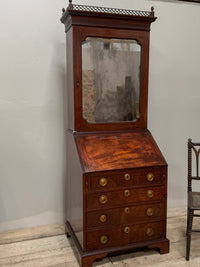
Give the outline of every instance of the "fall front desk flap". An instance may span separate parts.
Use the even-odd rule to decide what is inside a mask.
[[[82,168],[85,173],[99,171],[103,171],[121,169],[135,168],[157,166],[166,166],[167,164],[158,147],[151,134],[148,130],[134,130],[136,131],[123,132],[101,133],[75,133],[75,139],[82,167]]]

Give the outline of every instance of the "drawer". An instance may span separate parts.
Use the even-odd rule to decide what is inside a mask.
[[[150,202],[153,200],[160,200],[165,198],[165,187],[163,186],[154,186],[156,187],[139,188],[129,189],[110,191],[95,193],[88,193],[86,196],[86,207],[87,209],[94,208],[98,208],[109,207],[115,205],[121,205],[121,204],[125,205],[126,203],[139,202],[143,201]]]
[[[135,223],[139,221],[150,221],[154,220],[163,219],[165,218],[165,202],[160,202],[162,203],[151,203],[143,205],[132,206],[128,205],[124,207],[109,209],[98,210],[98,211],[87,212],[86,217],[86,222],[87,228],[112,226],[126,224],[130,224]]]
[[[108,229],[95,231],[88,231],[87,234],[87,250],[103,249],[104,248],[108,247],[121,246],[137,242],[147,241],[150,240],[157,239],[165,237],[165,221],[159,221],[161,222],[156,222],[141,224],[132,225],[128,225],[117,228]]]
[[[150,168],[141,168],[129,170],[120,171],[104,172],[91,174],[87,175],[87,179],[88,187],[89,191],[107,189],[120,187],[148,185],[153,184],[162,184],[165,182],[167,174],[167,168],[165,167],[152,167]]]

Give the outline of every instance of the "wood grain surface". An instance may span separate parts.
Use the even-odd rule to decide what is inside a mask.
[[[98,133],[77,133],[75,136],[76,143],[84,172],[93,172],[110,170],[123,169],[144,167],[153,166],[163,166],[167,165],[165,160],[162,155],[158,147],[151,134],[148,130],[134,130],[136,131],[124,132]]]

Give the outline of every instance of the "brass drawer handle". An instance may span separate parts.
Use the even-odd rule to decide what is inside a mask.
[[[108,237],[104,235],[100,237],[100,240],[101,244],[106,244],[108,241]]]
[[[102,194],[99,198],[99,202],[102,204],[103,204],[107,203],[107,199],[108,201],[107,196],[103,195]]]
[[[124,230],[125,233],[129,233],[130,231],[130,227],[125,227]]]
[[[130,180],[130,173],[129,175],[128,173],[124,175],[125,180],[128,180],[126,181]]]
[[[126,190],[125,189],[124,194],[126,197],[130,196],[130,190]]]
[[[107,184],[107,179],[105,178],[101,178],[99,182],[99,184],[103,187],[105,187]]]
[[[151,190],[149,190],[147,191],[147,195],[149,198],[153,198],[154,194],[155,193]]]
[[[151,228],[147,228],[146,235],[150,237],[151,236],[153,235],[153,229]]]
[[[99,220],[103,223],[107,221],[107,216],[103,214],[103,215],[100,216]]]
[[[124,210],[125,213],[128,214],[130,213],[130,208],[126,207]]]
[[[148,173],[147,175],[147,179],[150,183],[151,182],[154,180],[154,175],[152,173]]]
[[[148,208],[146,213],[147,215],[147,216],[151,217],[153,214],[153,209],[152,208]]]

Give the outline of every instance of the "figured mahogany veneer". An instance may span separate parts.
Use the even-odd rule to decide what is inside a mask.
[[[165,197],[165,188],[164,186],[156,187],[151,187],[145,188],[130,189],[128,186],[127,189],[114,191],[97,193],[91,194],[87,194],[86,201],[86,207],[87,209],[94,208],[100,208],[110,206],[118,205],[122,203],[125,204],[139,202],[149,202],[153,200],[163,200]],[[102,204],[100,201],[100,198],[102,195],[107,197],[107,202]],[[152,192],[153,195],[148,196],[148,192]]]
[[[131,130],[133,131],[118,132],[106,133],[108,132],[90,133],[68,133],[69,145],[69,158],[74,161],[69,161],[68,168],[68,176],[74,178],[69,181],[68,192],[70,199],[68,203],[68,219],[67,228],[77,244],[82,258],[82,267],[85,260],[93,262],[87,252],[92,252],[93,260],[103,254],[104,249],[107,249],[106,255],[117,250],[120,245],[122,249],[127,246],[136,247],[135,244],[145,244],[150,247],[150,242],[154,241],[152,247],[159,247],[163,253],[167,253],[169,248],[169,242],[166,238],[167,170],[167,164],[155,142],[151,134],[148,130]]]
[[[104,208],[100,210],[90,211],[88,211],[86,217],[87,215],[86,221],[87,229],[94,228],[100,228],[98,227],[104,228],[109,226],[110,227],[114,225],[119,225],[132,224],[133,222],[137,223],[143,221],[147,221],[146,222],[165,219],[165,201],[161,202],[157,202],[152,202],[148,204],[132,205],[129,204],[121,206],[114,208]],[[103,215],[104,221],[100,221]]]
[[[76,133],[75,138],[79,152],[83,170],[88,173],[88,172],[92,172],[112,170],[144,167],[157,166],[166,166],[166,162],[163,157],[160,151],[151,134],[148,130],[134,130],[136,131],[101,133]]]
[[[132,11],[73,5],[71,0],[67,9],[63,11],[61,21],[65,24],[67,49],[67,104],[68,108],[67,155],[67,220],[66,224],[67,236],[71,236],[74,243],[73,249],[78,252],[77,257],[81,267],[92,267],[93,261],[110,255],[130,252],[136,249],[144,247],[151,248],[158,248],[161,254],[169,252],[169,241],[166,237],[167,197],[167,164],[151,134],[147,129],[149,48],[149,36],[151,23],[156,20],[153,9],[149,11]],[[107,123],[89,123],[83,118],[82,57],[82,43],[88,37],[134,40],[141,46],[140,78],[140,116],[134,121],[123,121]]]
[[[121,246],[136,242],[147,241],[155,239],[163,238],[165,235],[165,223],[166,222],[162,221],[160,222],[156,222],[134,225],[129,225],[123,226],[116,228],[114,227],[106,229],[93,231],[88,231],[87,234],[87,250],[101,249],[103,248],[117,246]],[[101,237],[103,236],[107,237],[107,240],[105,244],[101,244]],[[125,231],[125,227],[128,227],[129,231],[127,234]],[[148,236],[148,232],[149,230],[150,234]]]
[[[111,189],[120,188],[124,188],[128,186],[137,187],[145,186],[158,185],[162,184],[165,180],[167,176],[167,170],[166,166],[162,167],[150,167],[144,168],[128,169],[121,171],[121,170],[109,172],[110,171],[98,173],[90,173],[86,175],[87,179],[88,187],[87,185],[88,191],[105,190],[105,191]],[[149,174],[153,174],[153,178],[149,180],[148,181],[148,176]],[[100,184],[103,178],[104,184]],[[128,179],[124,176],[129,175]]]

